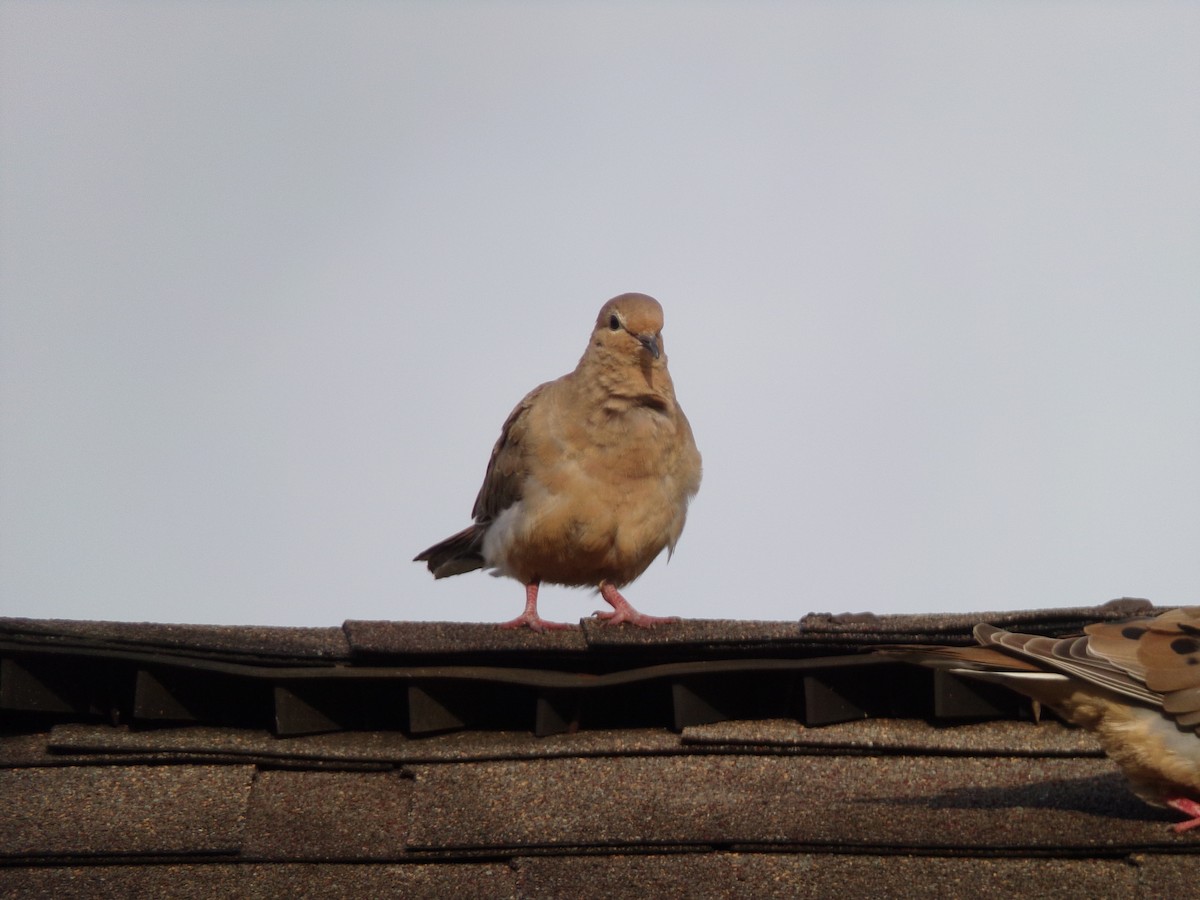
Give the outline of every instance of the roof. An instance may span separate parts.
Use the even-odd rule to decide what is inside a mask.
[[[1089,735],[1048,720],[1035,725],[1028,704],[1003,690],[872,656],[870,648],[896,642],[965,643],[979,619],[1046,634],[1071,633],[1087,622],[1146,611],[1145,601],[1120,601],[1105,607],[967,616],[810,616],[796,622],[687,622],[646,631],[587,623],[579,632],[538,635],[469,624],[348,622],[341,628],[293,629],[0,619],[0,895],[309,896],[772,896],[992,894],[1163,896],[1190,888],[1200,840],[1168,829],[1173,817],[1138,801]]]

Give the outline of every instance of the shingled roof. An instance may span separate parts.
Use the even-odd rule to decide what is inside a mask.
[[[795,622],[688,621],[647,631],[585,623],[582,631],[539,635],[482,625],[347,621],[341,628],[291,629],[0,619],[0,894],[19,896],[307,896],[636,897],[897,896],[1181,896],[1191,892],[1200,839],[1168,829],[1172,816],[1141,804],[1089,735],[1049,720],[1034,725],[1028,704],[1005,691],[883,659],[867,651],[888,642],[970,643],[969,628],[980,619],[1043,634],[1069,634],[1088,622],[1152,610],[1146,601],[1118,601],[1100,608],[957,616],[812,615]]]

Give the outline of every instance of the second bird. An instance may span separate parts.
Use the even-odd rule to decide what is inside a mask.
[[[652,296],[628,292],[610,300],[601,308],[587,347],[573,372],[533,389],[510,414],[495,445],[473,510],[474,524],[417,555],[438,579],[484,567],[518,580],[526,586],[525,612],[500,627],[565,628],[574,626],[545,621],[537,613],[537,591],[542,581],[569,586],[595,586],[613,610],[598,614],[612,625],[625,622],[644,627],[672,620],[639,614],[617,590],[637,578],[664,549],[672,552],[684,527],[688,504],[699,488],[702,462],[688,421],[676,399],[662,340],[663,311]]]

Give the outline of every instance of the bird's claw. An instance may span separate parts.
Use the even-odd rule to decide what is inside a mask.
[[[1176,833],[1181,833],[1194,828],[1200,827],[1200,803],[1188,798],[1174,798],[1166,801],[1166,805],[1193,818],[1171,826]]]
[[[609,626],[627,623],[640,627],[649,628],[657,625],[677,623],[680,621],[679,617],[663,617],[646,615],[637,611],[630,606],[624,608],[611,610],[596,610],[593,615],[602,620]]]
[[[576,630],[580,628],[579,624],[554,622],[543,619],[536,614],[525,613],[516,618],[496,626],[501,629],[514,629],[526,627],[535,632],[540,633],[547,631]]]
[[[596,611],[595,616],[603,620],[608,625],[615,625],[627,623],[640,627],[647,628],[680,621],[677,617],[661,617],[651,616],[641,613],[634,609],[611,582],[602,581],[599,587],[599,591],[604,600],[612,606],[612,611]]]

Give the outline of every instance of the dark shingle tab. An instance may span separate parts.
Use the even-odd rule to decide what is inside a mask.
[[[278,765],[385,766],[430,762],[544,759],[617,755],[664,755],[699,752],[754,753],[786,751],[936,754],[966,754],[996,756],[1101,756],[1099,745],[1090,733],[1051,721],[1040,723],[1001,721],[934,728],[919,720],[869,719],[810,729],[794,720],[730,721],[686,728],[679,735],[664,729],[611,729],[538,737],[526,732],[459,732],[414,739],[395,732],[348,732],[280,739],[264,731],[197,726],[140,731],[111,726],[72,724],[55,726],[49,735],[19,735],[0,739],[0,764],[9,766],[60,765],[90,760],[175,760],[276,761]]]
[[[355,656],[396,657],[448,656],[487,654],[556,653],[583,653],[588,649],[582,633],[578,630],[536,633],[528,629],[499,629],[495,624],[447,622],[410,622],[347,620],[343,626],[348,644]]]
[[[603,651],[637,655],[658,654],[664,659],[678,659],[682,649],[697,657],[753,650],[763,655],[789,648],[843,647],[854,644],[948,640],[969,641],[971,628],[980,621],[1040,633],[1064,633],[1092,621],[1118,619],[1155,611],[1149,601],[1126,598],[1095,607],[1010,612],[897,615],[811,613],[790,621],[757,621],[687,619],[649,629],[607,626],[595,619],[584,619],[580,630],[534,633],[526,629],[506,630],[484,623],[347,620],[340,628],[293,628],[270,626],[225,626],[64,620],[0,617],[0,641],[11,645],[103,649],[169,650],[201,656],[245,661],[329,663],[354,658],[450,658],[481,656],[516,656],[528,659],[566,659]]]
[[[204,756],[232,761],[243,759],[274,761],[281,765],[325,762],[333,765],[390,764],[505,759],[533,759],[624,754],[652,754],[684,752],[679,736],[663,729],[623,729],[590,731],[539,738],[528,732],[467,731],[412,739],[398,732],[346,732],[278,739],[265,731],[197,726],[139,731],[113,726],[70,724],[55,726],[49,737],[40,737],[50,752],[37,757],[39,766],[65,753],[75,760],[94,754],[110,758],[122,754],[136,759],[152,755],[191,761]],[[18,748],[22,759],[33,758],[36,751],[29,741],[22,741]],[[23,764],[1,758],[0,764]]]
[[[764,644],[792,644],[802,641],[805,636],[799,621],[767,621],[704,619],[685,619],[647,629],[608,626],[598,619],[586,619],[582,625],[590,647],[610,649],[633,649],[685,647],[711,651],[760,646]]]
[[[295,628],[272,626],[224,626],[100,621],[46,620],[0,617],[0,640],[22,644],[100,649],[168,649],[229,658],[250,657],[259,659],[316,661],[342,659],[348,656],[349,648],[341,628]]]
[[[913,614],[896,615],[810,613],[801,620],[801,626],[812,637],[822,633],[832,638],[851,639],[865,643],[924,642],[948,638],[960,638],[971,643],[971,631],[977,623],[985,622],[1000,627],[1040,634],[1062,634],[1080,631],[1084,625],[1098,621],[1109,621],[1152,614],[1159,610],[1150,601],[1138,598],[1120,598],[1098,606],[990,612]]]
[[[524,858],[518,862],[521,896],[534,900],[568,897],[625,898],[666,897],[757,899],[764,898],[852,898],[885,897],[895,900],[927,900],[931,897],[1101,897],[1168,896],[1172,894],[1139,893],[1142,877],[1137,868],[1116,860],[1027,859],[981,859],[890,856],[879,858],[840,854],[695,853],[691,854]],[[1182,877],[1174,885],[1191,885]]]
[[[1118,848],[1165,848],[1189,842],[1163,828],[1168,816],[1139,802],[1107,759],[835,756],[675,756],[654,758],[573,759],[412,767],[416,780],[410,847],[443,852],[459,849],[691,845],[728,846],[737,844],[908,849],[924,852],[970,849],[986,853],[1044,848],[1073,854],[1111,853]]]
[[[1050,721],[1039,723],[1005,721],[937,727],[913,719],[867,719],[812,728],[792,720],[729,721],[683,729],[681,737],[684,744],[717,748],[791,748],[832,751],[931,753],[1017,756],[1104,756],[1099,743],[1089,732]]]
[[[79,898],[116,897],[171,898],[175,900],[211,900],[218,897],[239,898],[264,898],[313,897],[352,900],[363,898],[398,898],[409,900],[461,897],[482,900],[516,900],[516,874],[507,864],[484,862],[453,865],[275,864],[205,864],[69,866],[0,867],[0,895],[7,897]]]
[[[590,898],[601,900],[641,900],[646,897],[730,898],[734,900],[763,900],[767,898],[888,897],[897,900],[925,900],[929,897],[1186,897],[1194,892],[1195,858],[1148,855],[1131,862],[1118,859],[883,857],[833,853],[692,853],[672,854],[593,855],[582,857],[523,857],[514,862],[461,862],[457,864],[205,864],[0,867],[0,895],[18,897],[89,897],[112,896],[171,897],[180,900],[209,900],[213,897],[433,898],[468,897],[484,900]]]
[[[291,861],[366,860],[394,860],[404,856],[412,782],[395,772],[326,772],[269,770],[260,772],[253,785],[246,822],[246,835],[242,853],[247,859]]]
[[[34,857],[76,855],[126,855],[237,854],[241,845],[243,819],[255,769],[249,766],[89,766],[0,770],[0,857]]]

